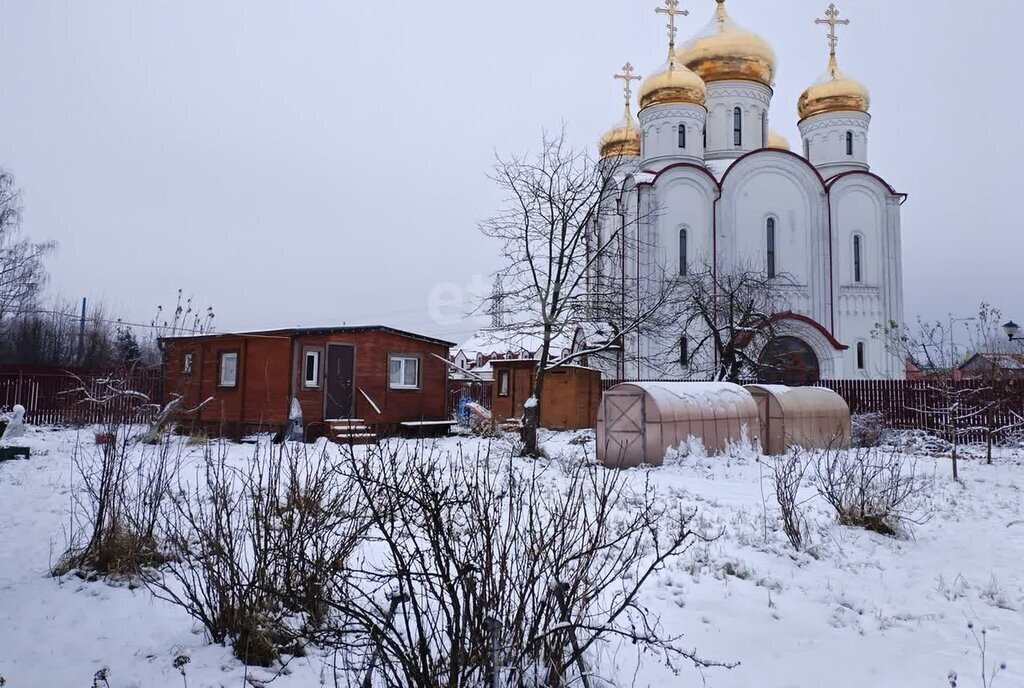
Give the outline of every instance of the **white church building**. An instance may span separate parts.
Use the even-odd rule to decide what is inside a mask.
[[[906,198],[869,166],[870,100],[867,88],[838,70],[836,26],[847,24],[833,5],[818,23],[828,26],[830,54],[826,77],[804,91],[797,104],[801,140],[798,152],[769,128],[776,69],[775,52],[767,42],[733,22],[721,0],[708,27],[677,49],[676,18],[684,14],[677,0],[668,0],[659,12],[669,16],[670,34],[669,61],[639,86],[639,116],[632,115],[632,66],[625,67],[626,113],[623,121],[601,138],[601,156],[616,175],[611,196],[605,200],[618,210],[603,221],[622,225],[636,217],[637,254],[601,264],[599,278],[610,284],[667,275],[684,277],[696,265],[712,265],[724,271],[735,265],[755,265],[769,277],[786,274],[786,307],[776,314],[776,334],[822,379],[879,378],[900,379],[905,376],[904,362],[886,351],[871,333],[879,323],[903,322],[903,286],[901,258],[901,207]],[[679,351],[678,343],[642,333],[625,337],[617,371],[605,371],[606,375],[635,379],[666,376],[665,369],[651,362],[666,350]],[[696,375],[692,364],[680,359],[676,371],[680,377]]]

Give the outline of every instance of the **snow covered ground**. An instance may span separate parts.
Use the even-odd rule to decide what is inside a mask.
[[[981,656],[971,632],[987,629],[988,664],[1007,663],[993,685],[1008,688],[1024,687],[1024,452],[1002,452],[993,467],[972,460],[961,464],[961,485],[951,482],[948,458],[919,457],[918,471],[936,477],[936,486],[923,506],[932,518],[913,529],[912,537],[899,540],[836,525],[826,505],[815,497],[806,505],[815,556],[793,552],[781,531],[763,465],[749,452],[727,457],[678,456],[659,469],[630,471],[629,480],[683,491],[707,532],[722,532],[718,540],[694,548],[663,571],[648,589],[646,603],[660,614],[668,632],[685,633],[687,644],[709,659],[741,662],[734,670],[685,671],[679,679],[655,662],[640,658],[636,686],[691,686],[776,688],[947,687],[950,670],[959,673],[959,688],[981,687]],[[71,575],[58,581],[47,574],[64,547],[72,493],[78,488],[70,457],[77,441],[92,441],[92,432],[32,430],[25,443],[34,450],[31,460],[0,463],[0,674],[9,688],[90,686],[96,671],[108,667],[111,688],[184,685],[173,658],[186,653],[188,686],[244,686],[246,671],[227,648],[209,645],[185,612],[153,599],[146,589],[126,584],[86,583]],[[316,653],[293,661],[272,685],[284,688],[334,685]],[[551,455],[593,450],[593,441],[572,445],[572,434],[546,436]],[[444,449],[485,442],[472,437],[439,440]],[[638,658],[624,651],[607,659],[631,670]],[[239,445],[231,449],[231,460],[244,463],[253,450]],[[273,671],[249,668],[249,676],[258,681],[273,678]]]

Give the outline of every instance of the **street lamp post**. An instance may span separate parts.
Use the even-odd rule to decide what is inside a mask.
[[[1024,346],[1024,337],[1020,336],[1020,326],[1011,320],[1003,326],[1004,331],[1007,335],[1010,342],[1021,342]]]

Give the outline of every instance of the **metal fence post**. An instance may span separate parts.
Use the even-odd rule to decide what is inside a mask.
[[[375,646],[365,675],[361,685],[362,688],[371,688],[372,682],[372,675],[375,669],[380,652],[380,637],[374,638]],[[386,616],[386,624],[391,625],[398,606],[407,600],[406,596],[400,593],[396,593],[391,596],[389,610]]]

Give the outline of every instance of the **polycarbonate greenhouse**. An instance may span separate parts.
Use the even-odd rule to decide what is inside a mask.
[[[760,418],[759,434],[765,455],[783,455],[790,447],[797,446],[807,449],[844,448],[849,446],[851,439],[851,416],[849,406],[841,396],[831,390],[817,387],[789,387],[774,385],[750,385],[745,388],[751,393],[756,401]]]
[[[647,465],[661,466],[667,449],[678,446],[692,436],[701,440],[709,454],[720,453],[730,444],[754,437],[760,427],[757,406],[750,392],[738,385],[723,383],[650,382],[621,384],[604,393],[598,412],[597,431],[597,459],[607,466],[625,468]]]

